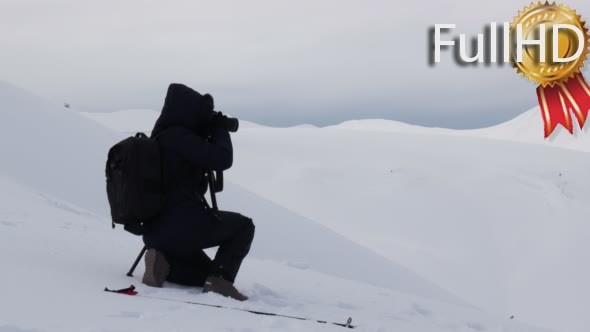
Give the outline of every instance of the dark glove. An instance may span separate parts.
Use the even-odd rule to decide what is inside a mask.
[[[224,128],[225,120],[227,117],[221,112],[213,112],[210,118],[209,123],[210,128]]]

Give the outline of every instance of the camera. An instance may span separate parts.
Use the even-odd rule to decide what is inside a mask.
[[[230,117],[224,115],[220,112],[213,111],[209,122],[211,127],[221,128],[230,132],[237,132],[239,127],[239,119]]]
[[[239,122],[237,118],[232,118],[222,114],[221,112],[214,111],[214,102],[213,97],[209,94],[204,94],[203,97],[203,101],[206,106],[211,112],[209,117],[208,122],[210,128],[221,128],[226,130],[229,132],[237,132],[239,126]]]

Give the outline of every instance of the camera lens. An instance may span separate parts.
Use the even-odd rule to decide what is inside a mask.
[[[227,131],[232,132],[237,132],[239,127],[239,120],[236,118],[225,117],[224,126]]]

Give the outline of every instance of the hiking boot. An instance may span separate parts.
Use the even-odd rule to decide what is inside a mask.
[[[161,287],[168,276],[170,271],[170,266],[166,258],[162,252],[155,249],[148,249],[145,255],[145,271],[142,282],[147,285],[153,287]]]
[[[206,279],[203,289],[203,293],[213,292],[221,295],[227,297],[240,301],[244,301],[248,300],[248,297],[244,295],[237,290],[232,283],[219,277],[211,276]]]

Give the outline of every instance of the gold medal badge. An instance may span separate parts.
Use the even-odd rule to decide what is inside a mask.
[[[517,72],[538,84],[537,91],[538,99],[545,125],[545,137],[549,137],[559,123],[563,125],[569,132],[573,133],[572,111],[576,117],[580,128],[584,127],[590,108],[590,87],[585,81],[580,71],[588,54],[589,38],[585,23],[575,11],[566,6],[540,2],[532,4],[517,15],[511,26],[511,36],[520,35],[521,39],[527,41],[537,41],[542,40],[544,44],[526,42],[511,49],[511,61]]]

